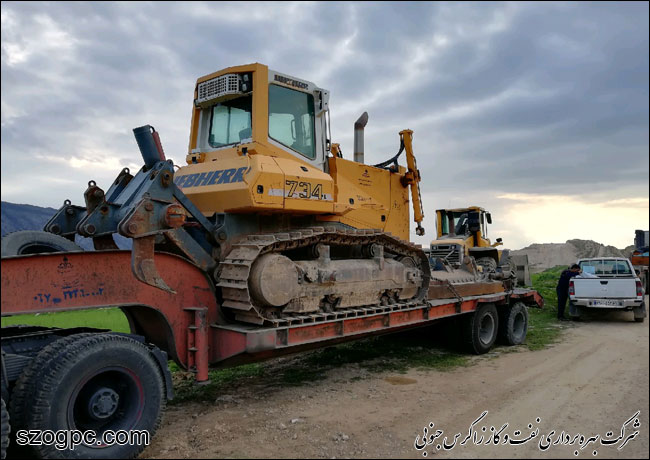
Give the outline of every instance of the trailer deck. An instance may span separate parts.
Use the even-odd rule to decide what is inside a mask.
[[[501,293],[393,304],[343,310],[313,315],[299,315],[277,321],[271,328],[231,322],[220,314],[213,284],[200,269],[179,256],[161,253],[155,258],[158,271],[176,293],[172,294],[141,283],[125,267],[130,265],[131,251],[104,251],[44,254],[2,258],[2,316],[20,314],[117,307],[125,313],[134,334],[138,334],[168,353],[181,367],[195,372],[197,381],[207,381],[209,367],[218,367],[269,358],[278,355],[369,336],[425,326],[438,320],[472,312],[484,303],[506,304],[515,298],[530,306],[543,306],[543,300],[535,290],[517,289]],[[96,264],[99,256],[102,262],[101,267]]]

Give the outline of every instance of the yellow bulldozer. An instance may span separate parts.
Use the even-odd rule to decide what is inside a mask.
[[[455,266],[461,265],[466,257],[473,257],[476,263],[485,272],[492,272],[505,270],[515,272],[519,285],[531,286],[527,255],[511,255],[508,249],[501,250],[496,248],[503,245],[502,238],[497,238],[494,244],[488,237],[488,224],[492,223],[491,213],[479,206],[471,206],[466,208],[444,209],[436,210],[436,221],[437,239],[432,241],[428,251],[431,262],[435,264],[435,258]]]
[[[369,116],[365,112],[354,125],[354,159],[344,159],[339,145],[331,143],[329,119],[329,92],[310,82],[274,71],[260,63],[224,69],[198,79],[193,107],[189,151],[186,165],[176,172],[174,182],[205,216],[222,216],[223,226],[217,233],[219,248],[212,251],[220,262],[217,277],[223,296],[223,307],[232,311],[237,319],[254,323],[289,314],[306,313],[424,297],[430,276],[427,259],[423,251],[409,243],[409,187],[418,233],[423,233],[418,171],[412,149],[412,130],[400,131],[400,152],[392,160],[373,166],[365,165],[363,134]],[[397,165],[397,157],[405,150],[407,167]],[[269,244],[260,243],[259,233],[269,232]]]
[[[149,124],[133,130],[145,164],[134,177],[125,167],[106,193],[92,181],[85,193],[86,207],[72,205],[68,200],[40,233],[14,235],[3,239],[3,257],[25,253],[21,248],[69,248],[76,234],[93,239],[94,249],[117,249],[112,234],[118,233],[132,240],[132,271],[140,281],[169,292],[174,292],[156,270],[155,253],[170,252],[186,258],[209,274],[219,291],[222,310],[236,320],[260,325],[289,315],[312,314],[377,304],[388,305],[425,299],[431,275],[428,259],[422,248],[409,242],[409,208],[412,201],[417,234],[424,234],[419,185],[420,177],[412,147],[413,132],[405,129],[399,133],[399,152],[383,163],[368,166],[364,160],[364,128],[369,119],[365,111],[354,125],[354,158],[343,158],[341,147],[331,141],[329,114],[329,92],[313,83],[272,70],[259,63],[226,68],[199,78],[194,89],[188,152],[185,165],[177,166],[166,158],[157,132]],[[397,163],[401,154],[405,153],[406,167]]]
[[[368,116],[366,112],[354,123],[354,157],[343,158],[340,146],[331,141],[327,91],[309,82],[274,71],[259,63],[226,68],[198,79],[194,89],[188,154],[182,167],[166,158],[158,132],[147,124],[133,130],[144,164],[134,175],[125,167],[105,192],[91,179],[84,194],[85,207],[67,200],[41,231],[18,231],[2,237],[2,315],[117,307],[126,315],[132,334],[113,334],[104,329],[18,326],[2,327],[2,459],[6,453],[10,432],[80,430],[98,434],[129,430],[153,433],[160,422],[161,407],[174,394],[168,358],[195,374],[197,382],[209,381],[208,368],[250,362],[369,336],[423,326],[444,318],[463,314],[462,340],[476,353],[487,353],[499,335],[510,345],[525,340],[529,305],[544,304],[538,293],[512,290],[512,276],[483,276],[474,263],[433,271],[424,248],[409,242],[411,201],[417,234],[424,234],[418,171],[412,145],[413,131],[401,130],[398,153],[380,164],[365,165],[363,135]],[[79,443],[64,451],[45,444],[32,448],[42,458],[135,458],[145,445]],[[83,251],[75,243],[75,236],[91,238],[95,251]],[[482,218],[469,213],[468,228],[478,237]],[[115,233],[131,240],[131,252],[117,250]],[[451,219],[457,232],[462,224]]]
[[[194,86],[188,151],[185,165],[179,167],[166,159],[158,133],[149,124],[133,130],[145,166],[135,176],[125,167],[105,193],[93,180],[84,194],[86,207],[72,205],[68,199],[37,236],[21,234],[3,238],[3,257],[24,253],[30,248],[68,248],[77,234],[92,239],[96,250],[118,249],[112,235],[117,233],[132,240],[132,271],[139,281],[169,292],[174,292],[156,270],[155,253],[164,252],[181,255],[210,275],[219,291],[222,312],[239,321],[262,325],[292,315],[315,314],[350,308],[420,301],[426,297],[431,275],[430,259],[422,248],[409,242],[409,209],[412,202],[417,235],[424,234],[419,172],[412,146],[413,131],[406,129],[399,132],[399,152],[387,160],[375,165],[364,164],[364,130],[369,118],[365,111],[354,124],[354,158],[343,158],[340,146],[331,140],[329,113],[329,92],[313,83],[269,69],[266,65],[256,63],[223,69],[199,78]],[[438,237],[461,236],[462,254],[476,256],[478,264],[492,269],[503,257],[484,237],[486,213],[481,208],[468,208],[464,214],[457,210],[438,211]],[[397,162],[404,152],[406,166]]]

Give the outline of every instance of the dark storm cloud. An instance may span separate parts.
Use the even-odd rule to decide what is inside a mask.
[[[467,200],[478,190],[494,195],[512,190],[524,193],[588,193],[589,188],[611,187],[611,194],[648,195],[648,3],[365,3],[132,3],[2,2],[2,199],[54,206],[72,194],[69,183],[78,183],[79,197],[89,176],[109,181],[120,171],[110,166],[140,163],[130,129],[149,122],[158,128],[168,155],[182,165],[186,153],[194,83],[197,77],[227,66],[259,61],[279,71],[309,80],[331,91],[332,133],[348,157],[351,153],[352,123],[365,109],[371,114],[366,133],[367,159],[370,164],[386,159],[398,149],[398,130],[412,127],[425,192],[442,195],[457,189],[456,196]],[[38,178],[49,191],[26,186],[28,174]],[[26,172],[23,158],[38,157]]]
[[[490,188],[515,189],[544,193],[584,191],[584,184],[615,186],[633,182],[644,192],[648,189],[648,4],[529,4],[513,6],[503,26],[488,34],[468,32],[465,36],[450,37],[449,44],[431,58],[421,83],[390,101],[377,104],[379,123],[393,127],[396,113],[407,114],[407,120],[414,124],[420,146],[450,144],[449,148],[437,151],[434,162],[452,173],[445,177],[454,183],[464,177],[485,177],[498,178]],[[460,27],[480,26],[475,15],[458,16],[453,23]],[[445,26],[441,25],[430,32],[446,35]],[[475,188],[485,190],[485,181],[475,181]],[[483,18],[489,25],[490,13]],[[474,12],[483,9],[476,4]]]

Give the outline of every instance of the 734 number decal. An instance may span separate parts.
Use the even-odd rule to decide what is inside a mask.
[[[322,199],[326,199],[326,197],[322,192],[322,184],[314,184],[304,181],[300,181],[286,180],[286,185],[288,188],[287,198],[291,198]]]

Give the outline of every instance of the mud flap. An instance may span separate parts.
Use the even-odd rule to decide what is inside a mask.
[[[579,319],[581,316],[582,312],[581,307],[580,307],[576,305],[571,301],[569,301],[569,316],[574,319]]]
[[[634,314],[634,318],[637,319],[645,318],[647,315],[646,306],[644,301],[640,306],[633,309]]]

